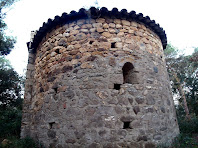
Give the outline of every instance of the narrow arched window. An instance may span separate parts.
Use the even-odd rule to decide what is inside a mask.
[[[125,63],[122,69],[123,73],[124,83],[128,83],[133,84],[137,83],[137,79],[136,75],[134,71],[134,67],[132,63],[128,62],[126,63]]]

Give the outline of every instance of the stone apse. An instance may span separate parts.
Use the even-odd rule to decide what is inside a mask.
[[[88,10],[81,9],[77,12],[73,11],[69,14],[65,13],[47,21],[37,32],[34,32],[30,42],[28,42],[29,58],[27,69],[23,110],[21,137],[29,136],[41,142],[46,147],[68,148],[81,147],[99,148],[105,147],[120,148],[125,147],[144,148],[151,148],[158,144],[171,142],[179,133],[179,131],[169,81],[163,50],[166,48],[167,40],[165,32],[155,21],[133,11],[129,12],[125,9],[119,11],[116,7],[110,11],[106,8],[97,9],[93,7]]]

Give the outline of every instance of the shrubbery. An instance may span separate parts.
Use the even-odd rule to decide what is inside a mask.
[[[5,138],[10,136],[14,136],[19,137],[20,134],[21,120],[22,115],[21,110],[15,109],[7,109],[5,110],[0,110],[0,136],[1,138]]]
[[[186,134],[182,133],[176,138],[175,138],[174,142],[172,144],[171,148],[198,148],[198,143],[196,139],[190,134]]]
[[[190,119],[187,119],[185,115],[185,112],[182,106],[177,106],[176,108],[178,123],[180,131],[180,134],[176,137],[170,147],[165,144],[163,144],[157,147],[161,148],[198,148],[198,118],[195,114],[191,114],[190,117]]]
[[[27,137],[23,139],[13,138],[11,138],[8,143],[4,145],[2,144],[1,143],[0,148],[44,148],[42,145],[34,141],[32,138]]]
[[[172,145],[173,148],[198,148],[198,117],[196,115],[192,114],[190,115],[190,119],[187,119],[184,114],[181,107],[178,107],[177,110],[177,115],[180,132],[180,135],[176,138]]]

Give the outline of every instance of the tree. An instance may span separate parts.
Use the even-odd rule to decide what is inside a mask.
[[[198,64],[197,60],[198,58],[198,54],[197,50],[191,55],[187,56],[183,55],[179,55],[177,49],[171,45],[168,45],[166,50],[165,50],[167,65],[168,70],[171,81],[172,88],[173,92],[179,94],[180,98],[179,100],[180,106],[182,105],[185,111],[187,119],[188,118],[190,118],[189,114],[192,113],[196,113],[198,116],[198,112],[195,109],[195,104],[198,105],[197,103],[197,99],[196,99],[198,94],[197,83],[197,76]],[[180,103],[183,102],[183,105]]]
[[[5,138],[9,136],[14,136],[19,137],[20,133],[20,130],[22,113],[21,108],[22,110],[22,99],[21,95],[22,84],[22,80],[14,70],[11,66],[8,60],[7,61],[4,57],[0,57],[0,140],[1,142],[1,138]]]
[[[0,55],[7,55],[12,51],[10,50],[14,47],[14,43],[16,42],[14,38],[9,36],[6,36],[4,30],[5,32],[5,30],[7,26],[3,19],[5,18],[6,13],[3,13],[2,10],[6,8],[7,8],[13,4],[16,0],[0,0]]]
[[[198,116],[198,107],[197,109],[198,103],[198,50],[197,50],[198,48],[195,48],[194,53],[190,56],[188,56],[189,66],[189,68],[190,70],[185,83],[187,88],[188,88],[188,91],[186,93],[186,97],[189,99],[187,100],[190,107],[190,112],[191,112]]]
[[[0,108],[5,109],[8,107],[17,107],[21,108],[21,101],[22,103],[21,95],[22,83],[21,79],[8,62],[7,64],[5,59],[1,57],[0,60],[4,62],[0,63],[0,103]]]
[[[18,75],[11,66],[8,60],[7,60],[3,57],[1,57],[2,56],[9,54],[11,50],[14,46],[15,40],[14,41],[13,37],[9,37],[5,35],[6,24],[3,19],[4,19],[6,14],[5,11],[3,14],[3,8],[4,10],[12,5],[15,1],[16,0],[0,0],[0,103],[0,108],[3,108],[4,109],[9,106],[17,106],[18,101],[21,101],[21,93],[20,95],[21,89],[21,81],[19,76]]]
[[[12,67],[9,62],[10,61],[6,60],[4,56],[9,54],[14,46],[15,41],[13,37],[6,36],[5,34],[5,30],[7,26],[4,20],[6,13],[3,13],[3,9],[7,8],[12,5],[15,1],[16,0],[0,0],[0,141],[4,138],[5,138],[9,136],[18,136],[18,138],[20,133],[21,119],[22,99],[21,95],[22,83],[21,79],[17,73]]]

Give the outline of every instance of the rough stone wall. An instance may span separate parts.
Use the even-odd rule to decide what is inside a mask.
[[[60,26],[48,33],[39,46],[35,55],[30,52],[25,91],[25,95],[21,136],[24,137],[28,135],[42,142],[47,147],[104,147],[151,147],[155,144],[166,142],[170,142],[179,132],[176,116],[167,73],[161,41],[157,35],[143,25],[139,23],[116,19],[106,19],[100,18],[95,20],[90,19],[74,21],[61,27]],[[123,67],[126,63],[131,64],[133,68],[124,73]],[[126,82],[124,79],[131,79]]]

